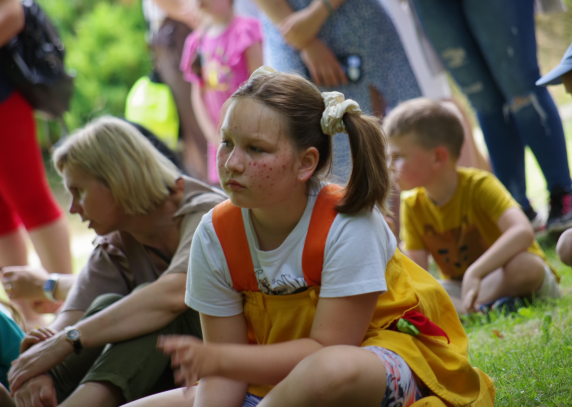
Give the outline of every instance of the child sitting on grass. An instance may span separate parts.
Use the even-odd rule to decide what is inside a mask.
[[[526,216],[501,183],[490,173],[476,169],[456,167],[463,141],[463,127],[457,115],[440,102],[419,98],[401,104],[388,115],[384,122],[384,128],[389,138],[390,166],[395,179],[402,191],[413,190],[402,200],[401,221],[404,253],[424,268],[428,269],[428,255],[432,255],[441,272],[441,283],[449,294],[458,311],[462,313],[480,309],[483,305],[495,307],[512,302],[507,297],[557,298],[561,295],[557,283],[558,277],[535,240],[532,228]]]

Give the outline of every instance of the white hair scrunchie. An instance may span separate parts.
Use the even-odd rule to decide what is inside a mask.
[[[255,78],[277,72],[275,69],[269,66],[262,66],[258,68],[250,75],[249,81]]]
[[[361,110],[358,103],[356,101],[349,99],[347,101],[342,93],[334,91],[335,92],[322,92],[321,94],[325,103],[325,109],[322,116],[321,123],[321,127],[324,134],[332,136],[342,132],[347,134],[347,130],[342,120],[344,113],[359,115],[361,115]]]

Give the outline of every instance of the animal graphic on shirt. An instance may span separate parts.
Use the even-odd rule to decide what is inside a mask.
[[[441,271],[445,276],[451,279],[461,281],[468,267],[482,255],[488,248],[478,229],[475,225],[469,225],[465,217],[460,227],[441,232],[437,232],[432,225],[425,225],[423,238],[426,248],[430,252]]]

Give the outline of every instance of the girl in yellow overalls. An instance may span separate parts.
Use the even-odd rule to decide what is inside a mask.
[[[204,216],[193,239],[189,269],[186,303],[201,313],[204,342],[188,337],[164,337],[159,346],[172,357],[176,380],[190,387],[200,378],[193,404],[198,407],[215,406],[361,406],[460,405],[493,406],[494,386],[487,376],[468,362],[468,341],[451,302],[438,282],[397,250],[396,242],[381,213],[390,187],[386,158],[386,143],[376,119],[362,114],[357,103],[336,92],[321,94],[314,85],[298,76],[280,73],[263,66],[228,101],[221,130],[222,142],[217,158],[220,182],[231,199]],[[331,137],[342,132],[348,133],[352,157],[352,172],[347,188],[324,184],[318,177],[328,172],[331,162]],[[153,397],[151,404],[182,401],[183,392],[179,390]]]

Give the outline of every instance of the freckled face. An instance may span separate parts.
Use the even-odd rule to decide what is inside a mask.
[[[70,205],[69,212],[73,214],[77,213],[81,217],[82,222],[89,221],[88,227],[93,229],[99,235],[104,235],[119,229],[124,212],[115,201],[111,190],[97,179],[81,170],[73,167],[65,166],[63,170],[63,177],[66,187],[72,196]]]
[[[412,136],[404,135],[390,139],[388,148],[389,164],[393,179],[399,186],[402,191],[409,190],[416,187],[425,186],[433,179],[433,167],[432,152],[420,146],[412,140]]]
[[[250,209],[261,208],[283,203],[291,199],[295,190],[300,188],[300,184],[297,180],[297,170],[300,164],[294,148],[283,128],[283,120],[280,114],[258,102],[248,98],[232,102],[227,112],[221,128],[222,140],[217,156],[218,175],[222,186],[234,205]]]

